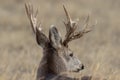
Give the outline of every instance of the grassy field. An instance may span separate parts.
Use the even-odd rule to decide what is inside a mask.
[[[78,55],[80,60],[85,64],[85,68],[81,73],[84,75],[91,75],[97,77],[104,78],[108,80],[120,80],[120,27],[120,0],[32,0],[31,3],[36,7],[38,7],[39,11],[39,18],[42,23],[42,24],[45,34],[48,34],[49,26],[53,24],[57,26],[57,27],[64,36],[65,30],[65,29],[62,21],[65,20],[65,15],[63,11],[62,5],[65,4],[71,14],[72,18],[74,19],[79,18],[80,20],[80,24],[82,27],[84,20],[89,13],[90,15],[90,25],[94,24],[94,23],[96,19],[98,23],[93,29],[93,31],[81,38],[70,43],[70,46],[73,51]],[[25,13],[24,4],[26,2],[30,0],[23,1],[25,0],[0,0],[0,80],[34,80],[36,75],[36,70],[42,56],[42,50],[40,46],[38,46],[35,40],[35,36],[33,33],[26,15]]]

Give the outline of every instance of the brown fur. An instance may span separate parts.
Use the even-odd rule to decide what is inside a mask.
[[[83,69],[84,69],[84,67],[82,63],[80,61],[69,48],[68,43],[69,42],[75,39],[82,37],[84,33],[88,33],[90,30],[85,28],[87,28],[87,23],[89,19],[89,17],[87,18],[85,26],[82,31],[76,32],[77,26],[75,21],[72,21],[72,20],[65,7],[64,5],[63,7],[67,18],[67,22],[64,22],[64,23],[66,27],[66,32],[67,32],[65,36],[65,40],[62,40],[60,33],[54,25],[53,24],[49,30],[49,39],[42,31],[41,25],[38,25],[37,22],[37,12],[38,11],[34,12],[32,5],[28,4],[28,6],[26,3],[25,8],[26,6],[26,11],[32,27],[33,31],[36,35],[36,40],[39,46],[40,45],[43,49],[43,56],[38,68],[37,75],[37,80],[79,80],[77,79],[68,77],[67,74],[63,75],[60,75],[61,73],[66,72],[78,72]]]

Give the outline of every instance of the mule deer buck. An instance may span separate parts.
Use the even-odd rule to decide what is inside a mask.
[[[74,54],[69,48],[68,43],[73,40],[80,38],[86,33],[90,32],[91,30],[86,26],[88,26],[89,16],[86,20],[86,24],[85,24],[83,29],[79,31],[76,31],[76,30],[78,27],[77,23],[71,19],[70,15],[69,14],[64,5],[63,6],[66,16],[67,20],[68,21],[64,22],[66,29],[66,33],[65,38],[63,41],[60,34],[56,27],[53,25],[50,27],[49,32],[49,39],[42,31],[41,24],[39,23],[38,22],[37,18],[38,10],[33,10],[33,6],[29,4],[25,4],[26,11],[28,18],[29,18],[32,29],[36,36],[36,40],[39,46],[40,45],[43,49],[43,56],[41,60],[40,64],[37,71],[37,80],[50,80],[54,78],[54,77],[59,75],[60,73],[65,72],[76,72],[76,73],[83,69],[84,69],[84,65],[81,62]],[[62,78],[60,79],[55,79],[58,80],[71,80],[66,78]]]

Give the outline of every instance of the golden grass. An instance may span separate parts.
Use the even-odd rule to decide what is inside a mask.
[[[90,19],[90,24],[93,24],[96,19],[98,21],[98,23],[92,32],[86,35],[80,39],[72,42],[70,44],[70,48],[78,55],[80,59],[85,65],[85,70],[83,70],[80,74],[84,76],[84,75],[93,76],[91,80],[96,80],[96,78],[111,80],[119,80],[120,72],[120,54],[119,56],[120,51],[119,47],[120,47],[120,15],[119,16],[120,10],[119,11],[120,5],[120,1],[118,0],[65,0],[34,0],[36,1],[31,1],[35,7],[39,7],[39,17],[42,23],[43,27],[45,33],[48,34],[48,29],[51,24],[55,24],[62,34],[63,36],[65,32],[66,31],[62,29],[64,28],[65,29],[62,22],[65,18],[65,16],[63,10],[62,5],[65,4],[71,14],[73,19],[78,18],[81,20],[80,25],[83,25],[84,20],[89,12],[90,14],[91,12]],[[38,65],[42,55],[42,50],[37,44],[35,40],[35,37],[30,27],[29,22],[26,16],[24,7],[24,3],[30,0],[23,1],[25,0],[12,0],[8,2],[7,0],[0,0],[0,80],[35,80],[36,72]]]

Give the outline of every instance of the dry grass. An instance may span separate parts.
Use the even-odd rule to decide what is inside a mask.
[[[120,54],[119,56],[120,50],[120,14],[120,4],[119,6],[120,2],[119,0],[37,0],[33,1],[30,1],[37,7],[39,7],[39,16],[41,21],[43,25],[44,31],[47,35],[48,33],[48,29],[51,24],[55,24],[59,29],[61,32],[63,36],[65,31],[66,30],[63,30],[64,27],[62,21],[63,20],[65,15],[63,11],[62,4],[65,4],[69,10],[69,11],[74,19],[79,17],[81,22],[80,23],[81,26],[83,22],[88,13],[91,13],[91,17],[90,24],[93,24],[96,19],[97,19],[98,23],[92,32],[88,34],[80,39],[72,42],[70,46],[75,53],[79,56],[80,60],[84,63],[86,67],[85,68],[81,73],[83,75],[93,76],[92,80],[99,80],[95,78],[98,77],[102,80],[102,79],[113,80],[120,80]],[[36,43],[35,38],[30,27],[28,20],[25,13],[24,5],[25,1],[23,0],[0,0],[0,80],[33,80],[35,79],[36,71],[37,68],[42,55],[42,50]],[[25,0],[28,1],[30,0]]]

